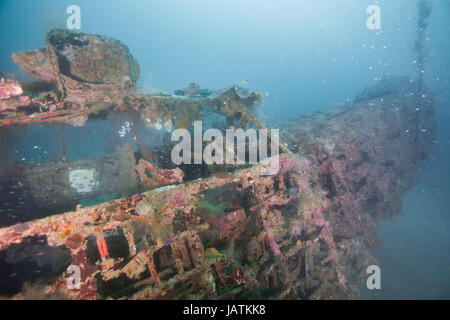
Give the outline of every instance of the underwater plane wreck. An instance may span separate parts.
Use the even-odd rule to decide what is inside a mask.
[[[303,116],[280,124],[279,172],[271,175],[260,175],[264,163],[252,165],[212,165],[202,164],[175,166],[170,160],[170,134],[176,127],[191,130],[193,121],[201,119],[211,127],[227,130],[230,126],[264,128],[254,115],[263,95],[233,85],[222,91],[209,91],[192,84],[174,94],[145,94],[136,92],[136,82],[139,77],[139,65],[124,44],[112,38],[64,30],[53,30],[46,37],[45,48],[13,54],[13,59],[25,74],[39,80],[28,84],[4,78],[0,85],[1,178],[4,198],[11,190],[30,206],[2,208],[0,236],[0,296],[25,300],[31,295],[42,298],[77,299],[350,299],[356,296],[361,283],[365,281],[367,267],[376,263],[368,250],[378,242],[374,234],[375,220],[392,217],[399,213],[404,195],[417,178],[419,168],[430,156],[435,138],[434,98],[424,88],[406,79],[388,79],[364,91],[352,105],[332,111]],[[131,120],[116,135],[111,153],[98,157],[42,162],[36,165],[14,163],[8,155],[9,142],[24,126],[67,126],[83,130],[90,121],[119,119],[126,114]],[[132,126],[143,129],[124,143],[117,136],[126,136]],[[155,136],[159,144],[151,144],[147,136]],[[83,204],[96,197],[106,200]]]

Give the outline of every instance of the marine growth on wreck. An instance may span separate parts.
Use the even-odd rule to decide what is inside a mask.
[[[419,72],[419,80],[389,76],[362,91],[347,105],[333,110],[305,115],[266,126],[259,116],[266,93],[251,90],[246,82],[231,84],[222,90],[203,88],[194,81],[173,93],[143,93],[136,88],[142,68],[125,42],[106,35],[96,35],[77,30],[53,29],[42,40],[42,48],[14,53],[11,58],[32,81],[23,81],[2,73],[0,88],[1,205],[0,216],[0,296],[13,299],[41,298],[84,299],[350,299],[358,297],[359,288],[367,279],[367,267],[379,264],[369,250],[383,241],[375,235],[376,222],[399,215],[405,194],[418,178],[418,169],[430,158],[436,137],[435,100]],[[232,138],[232,150],[228,150],[227,130],[267,130],[266,143],[277,142],[279,155],[272,148],[265,160],[258,154],[258,163],[209,163],[205,161],[174,164],[172,152],[179,141],[173,139],[173,132],[187,132],[194,145],[196,120],[203,123],[202,135],[207,129],[215,129],[225,137],[220,152],[236,152],[239,147]],[[58,157],[47,156],[27,162],[14,160],[14,142],[38,135]],[[425,12],[420,17],[416,49],[421,69],[425,62],[423,30],[430,12]],[[243,151],[248,161],[253,146],[251,139],[244,139]],[[182,156],[193,160],[199,155],[193,150]],[[267,174],[268,160],[279,169]],[[74,135],[81,137],[79,146],[69,143]],[[80,271],[78,282],[71,277],[75,269]],[[211,143],[202,139],[202,151]],[[279,128],[279,137],[271,134],[274,128]]]

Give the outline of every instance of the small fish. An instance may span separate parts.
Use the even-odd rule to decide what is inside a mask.
[[[208,258],[224,257],[225,255],[221,253],[215,248],[211,248],[213,247],[206,249],[206,254]]]
[[[213,175],[219,179],[227,179],[231,177],[231,175],[229,173],[225,172],[220,172],[216,173]]]
[[[247,80],[243,80],[239,83],[242,85],[248,85],[249,81]]]

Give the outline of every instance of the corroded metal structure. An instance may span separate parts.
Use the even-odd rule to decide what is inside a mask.
[[[399,212],[404,193],[414,183],[419,166],[429,157],[434,139],[434,100],[411,86],[402,91],[372,98],[340,110],[301,117],[281,124],[280,137],[284,145],[278,159],[280,170],[271,176],[261,175],[264,164],[175,185],[171,185],[74,211],[0,229],[0,293],[17,299],[30,297],[80,299],[323,299],[345,299],[354,297],[368,265],[375,263],[368,250],[377,242],[374,232],[374,219],[391,217]],[[219,94],[202,96],[195,86],[189,86],[186,94],[194,94],[195,98],[127,95],[121,103],[135,108],[151,123],[173,119],[176,126],[183,127],[184,120],[176,121],[181,106],[192,103],[192,109],[204,103],[230,118],[236,116],[244,123],[260,125],[247,108],[261,97],[255,93],[240,94],[235,86]],[[70,277],[66,270],[71,265],[80,267],[80,287],[72,288],[66,284]],[[186,118],[190,121],[196,117],[189,114]],[[141,163],[141,171],[145,172],[145,163]],[[153,113],[163,112],[154,118]]]

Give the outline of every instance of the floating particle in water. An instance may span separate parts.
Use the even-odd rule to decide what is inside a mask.
[[[127,133],[131,131],[130,123],[127,120],[122,127],[120,131],[118,131],[120,137],[124,137]]]

